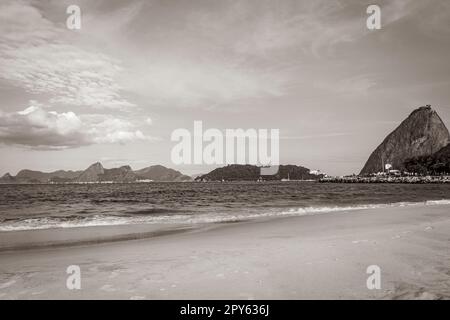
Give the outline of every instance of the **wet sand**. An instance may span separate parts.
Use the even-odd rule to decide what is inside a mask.
[[[110,242],[94,243],[90,241],[81,246],[69,242],[88,230],[74,229],[63,231],[40,230],[39,239],[45,238],[45,233],[58,233],[68,243],[53,247],[18,249],[0,252],[0,299],[450,299],[450,205],[413,206],[344,212],[217,225],[195,229],[180,228],[167,233],[152,234],[147,226],[128,226],[118,234],[130,235],[130,229],[145,236],[137,240],[126,236]],[[81,269],[81,290],[68,290],[66,286],[66,267],[77,264]],[[365,271],[372,264],[381,268],[381,289],[369,290],[365,284],[369,275]],[[32,243],[29,232],[0,234],[4,248],[6,239],[21,238],[23,243]],[[117,229],[96,229],[110,237],[117,234]]]

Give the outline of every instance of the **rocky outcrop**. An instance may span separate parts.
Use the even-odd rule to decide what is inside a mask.
[[[76,180],[78,182],[96,182],[100,181],[100,175],[103,175],[105,171],[101,163],[97,162],[88,167]]]
[[[384,165],[391,164],[393,169],[404,170],[405,168],[404,164],[407,159],[417,157],[431,155],[446,146],[450,141],[450,135],[448,130],[436,111],[429,106],[425,106],[415,110],[390,134],[383,141],[372,153],[361,171],[360,175],[367,175],[379,172],[384,170]]]
[[[139,179],[133,171],[130,166],[123,166],[118,168],[106,169],[103,167],[101,163],[97,162],[88,167],[76,180],[76,182],[133,182]]]
[[[209,173],[196,178],[197,181],[255,181],[260,179],[265,180],[280,180],[284,179],[297,180],[318,180],[323,177],[323,175],[311,174],[309,169],[301,166],[291,165],[280,165],[277,174],[264,176],[261,175],[261,167],[253,165],[242,165],[235,164],[215,169]]]
[[[145,180],[144,179],[156,181],[188,181],[192,180],[191,177],[184,175],[178,171],[158,165],[148,167],[135,171],[135,175],[136,174],[140,180]]]
[[[98,179],[102,182],[106,181],[117,182],[133,182],[137,180],[138,180],[138,178],[131,168],[130,166],[121,166],[123,167],[108,169],[104,169],[104,173],[98,175]]]
[[[9,173],[7,173],[1,177],[0,178],[0,183],[15,183],[16,181],[16,179]]]

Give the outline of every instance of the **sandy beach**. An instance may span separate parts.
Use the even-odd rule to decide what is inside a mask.
[[[84,232],[75,228],[60,231],[36,230],[34,236],[57,232],[68,244],[60,246],[9,250],[0,253],[0,299],[270,299],[450,299],[450,205],[410,206],[346,212],[221,224],[194,229],[184,228],[156,234],[144,232],[145,226],[127,226],[115,240],[95,243],[86,242],[82,245],[70,245],[71,235]],[[66,267],[77,264],[81,269],[81,290],[67,290],[66,285]],[[366,281],[369,276],[365,271],[372,264],[381,268],[381,289],[367,290]],[[26,246],[33,233],[6,232],[1,234],[3,247],[6,240],[18,236]],[[126,235],[132,228],[145,237],[136,240]],[[99,233],[117,234],[118,226],[113,231],[99,227]]]

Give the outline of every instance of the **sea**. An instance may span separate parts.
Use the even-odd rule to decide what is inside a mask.
[[[109,184],[78,184],[0,185],[0,232],[8,232],[28,230],[60,228],[71,228],[141,224],[192,224],[233,222],[261,218],[323,214],[397,206],[429,205],[450,204],[450,184],[341,184],[295,181],[285,182],[216,182],[201,183],[195,182],[164,182]]]

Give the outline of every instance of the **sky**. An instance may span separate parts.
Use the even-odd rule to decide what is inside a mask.
[[[171,159],[171,151],[175,144],[170,138],[174,129],[183,128],[193,131],[194,120],[202,120],[204,128],[231,129],[280,129],[280,163],[300,165],[334,175],[358,173],[373,150],[404,119],[417,107],[430,104],[450,127],[450,0],[391,0],[387,1],[343,0],[245,0],[173,0],[127,1],[107,0],[85,1],[50,1],[0,0],[0,175],[10,171],[12,175],[25,168],[45,171],[82,169],[99,160],[107,168],[129,164],[134,170],[159,163],[187,174],[205,173],[218,166],[174,164]],[[366,26],[368,4],[378,4],[381,9],[381,30],[369,30]],[[81,10],[81,30],[69,30],[66,25],[68,5],[78,5]]]

